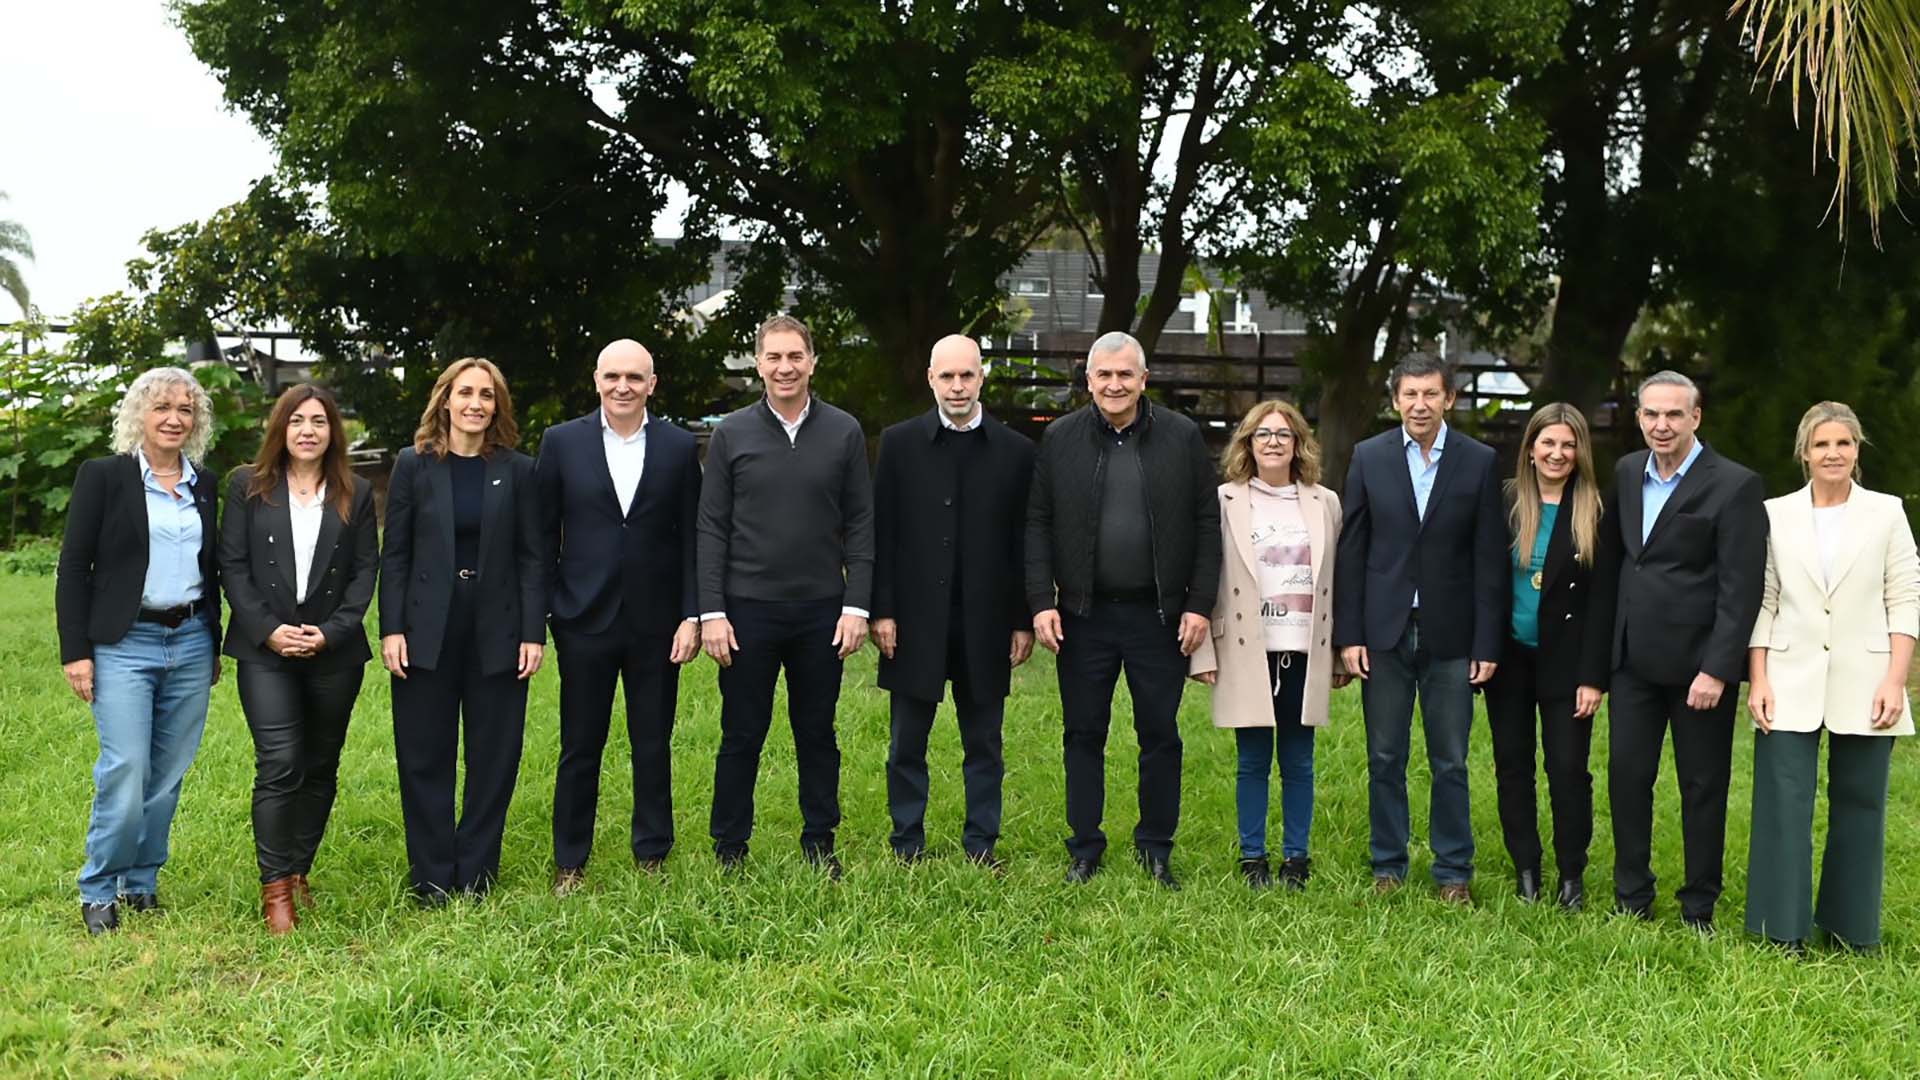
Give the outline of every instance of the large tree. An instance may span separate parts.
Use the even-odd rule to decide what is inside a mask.
[[[1536,400],[1565,400],[1592,411],[1612,389],[1627,336],[1658,287],[1657,272],[1673,238],[1693,210],[1691,194],[1704,173],[1700,145],[1718,101],[1743,75],[1737,44],[1738,27],[1727,20],[1721,0],[1572,0],[1553,61],[1523,85],[1522,99],[1546,118],[1551,136],[1543,219],[1550,239],[1558,287]]]
[[[1348,37],[1320,63],[1295,66],[1266,95],[1250,159],[1250,203],[1271,208],[1233,259],[1252,283],[1307,313],[1313,335],[1304,359],[1318,391],[1319,430],[1329,482],[1341,483],[1353,442],[1371,432],[1382,405],[1385,370],[1462,306],[1481,313],[1475,332],[1492,337],[1501,325],[1517,325],[1531,307],[1539,272],[1537,218],[1542,130],[1537,118],[1512,103],[1512,85],[1550,50],[1557,5],[1550,0],[1460,0],[1456,3],[1383,5],[1367,19],[1348,20]]]
[[[1132,331],[1150,352],[1178,306],[1197,258],[1223,250],[1222,238],[1247,224],[1248,158],[1269,93],[1293,64],[1311,60],[1336,42],[1341,3],[1330,0],[1159,0],[1125,5],[1061,0],[1029,6],[1025,33],[1040,58],[985,58],[975,75],[978,94],[994,114],[1038,133],[1062,154],[1054,212],[1080,236],[1092,260],[1094,282],[1104,296],[1097,329]],[[1140,256],[1149,250],[1158,255],[1158,276],[1149,284],[1139,276]]]

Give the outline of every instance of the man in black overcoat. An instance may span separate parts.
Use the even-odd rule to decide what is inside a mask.
[[[890,427],[882,434],[875,483],[876,559],[871,633],[880,651],[878,684],[891,692],[891,743],[887,773],[893,851],[905,862],[920,859],[926,847],[924,820],[929,790],[926,745],[938,705],[951,681],[962,744],[966,813],[962,844],[969,858],[986,866],[999,866],[994,850],[1002,820],[1002,723],[1011,670],[1029,658],[1034,640],[1022,586],[1024,517],[1035,452],[1031,441],[988,416],[978,400],[984,375],[979,347],[971,338],[952,334],[934,346],[927,371],[936,406],[925,414]]]

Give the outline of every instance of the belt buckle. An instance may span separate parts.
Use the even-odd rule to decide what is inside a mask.
[[[478,577],[477,571],[465,568],[461,568],[456,571],[457,577],[461,580],[471,580]]]

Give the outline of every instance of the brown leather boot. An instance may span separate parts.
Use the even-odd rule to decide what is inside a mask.
[[[262,889],[263,916],[269,932],[275,935],[284,935],[292,932],[297,924],[297,916],[293,901],[293,878],[282,878],[263,884]]]
[[[312,891],[306,874],[293,874],[290,878],[292,885],[292,894],[294,902],[297,908],[311,910],[315,905]]]

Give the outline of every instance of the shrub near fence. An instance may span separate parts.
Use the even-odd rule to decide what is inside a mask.
[[[0,492],[4,492],[5,531],[0,537],[7,549],[17,548],[26,538],[54,535],[61,529],[75,473],[84,460],[110,453],[113,416],[132,381],[142,370],[178,361],[163,356],[121,366],[102,366],[58,350],[32,347],[0,356],[0,388],[4,388],[6,407],[0,414]],[[260,390],[226,365],[206,364],[192,370],[212,399],[215,431],[203,466],[216,477],[250,458],[258,448],[259,426],[267,410]]]

